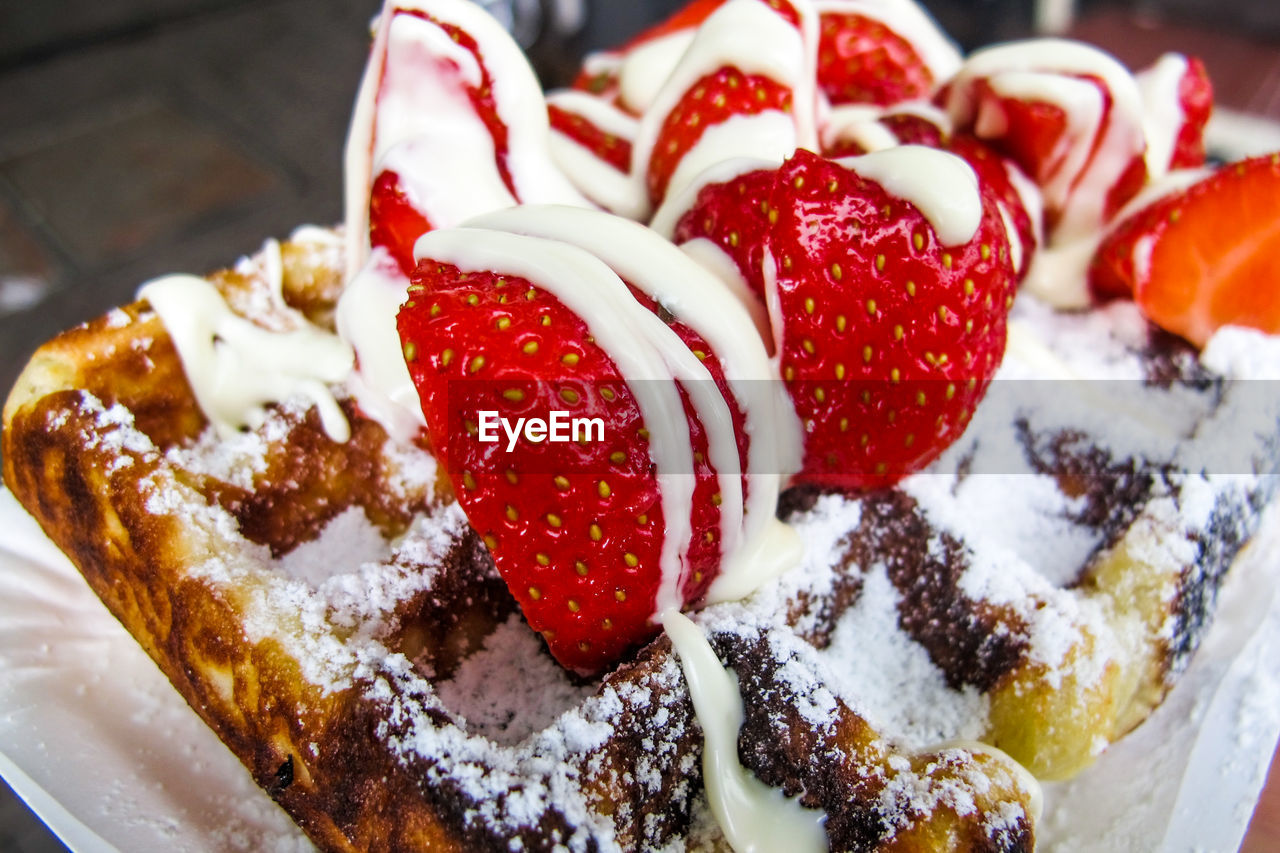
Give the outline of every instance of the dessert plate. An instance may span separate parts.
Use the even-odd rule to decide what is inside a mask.
[[[7,490],[0,491],[0,699],[0,774],[74,853],[161,849],[180,851],[303,851],[314,848],[187,705]],[[1190,667],[1168,698],[1139,729],[1107,750],[1097,764],[1070,782],[1045,785],[1046,813],[1037,828],[1038,849],[1050,851],[1236,849],[1248,824],[1280,730],[1280,605],[1272,591],[1280,580],[1280,511],[1272,507],[1252,545],[1238,559],[1222,592],[1215,622]]]

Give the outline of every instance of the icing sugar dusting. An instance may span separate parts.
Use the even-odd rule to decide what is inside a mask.
[[[860,599],[840,620],[829,649],[823,653],[833,677],[832,689],[860,711],[874,727],[915,752],[952,740],[979,738],[987,716],[987,700],[975,688],[951,689],[925,649],[909,637],[897,624],[898,596],[882,567],[866,573]]]
[[[482,648],[463,661],[452,678],[439,684],[437,688],[441,701],[465,720],[465,728],[503,744],[514,744],[551,725],[560,714],[579,705],[594,692],[594,686],[576,686],[569,681],[566,671],[545,654],[536,635],[519,616],[513,615],[486,639]],[[502,685],[502,691],[496,691],[493,685]]]

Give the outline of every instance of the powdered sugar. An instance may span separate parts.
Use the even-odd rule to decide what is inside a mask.
[[[986,723],[987,699],[971,686],[958,690],[949,688],[942,673],[930,659],[926,650],[899,628],[897,620],[898,595],[881,566],[866,572],[860,600],[842,617],[828,650],[823,653],[833,677],[831,688],[860,712],[874,728],[910,751],[920,751],[945,741],[979,738]]]
[[[513,744],[549,727],[560,714],[579,705],[594,692],[594,687],[573,685],[564,670],[545,653],[537,636],[518,616],[513,615],[485,640],[483,648],[468,657],[449,680],[438,685],[437,689],[442,703],[460,717],[466,729],[502,744]],[[570,731],[569,747],[575,751],[585,751],[594,739],[582,726]]]

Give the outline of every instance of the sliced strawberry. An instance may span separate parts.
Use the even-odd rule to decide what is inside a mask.
[[[676,222],[671,237],[675,243],[682,244],[698,238],[710,239],[733,260],[751,292],[763,301],[765,297],[763,266],[770,224],[770,198],[777,173],[777,169],[754,169],[723,183],[708,183],[698,191],[691,206]]]
[[[914,108],[910,106],[880,110],[874,107],[850,106],[833,109],[822,134],[823,140],[822,153],[830,159],[859,155],[899,144],[913,144],[939,148],[945,147],[949,134],[947,117],[925,101]]]
[[[711,583],[718,574],[722,556],[721,540],[717,532],[720,484],[715,469],[710,463],[709,438],[685,389],[681,388],[681,396],[686,416],[689,422],[691,445],[694,455],[693,529],[702,533],[691,541],[686,563],[689,567],[681,591],[684,601],[696,604],[704,599]],[[742,487],[745,499],[748,481],[746,471],[750,440],[745,424],[745,414],[730,389],[719,357],[699,333],[661,308],[656,301],[633,286],[628,287],[638,302],[667,323],[689,350],[696,355],[710,374],[721,396],[729,403],[742,474]]]
[[[1204,65],[1198,58],[1168,52],[1136,76],[1142,95],[1147,120],[1149,168],[1156,177],[1176,169],[1201,167],[1205,161],[1204,129],[1213,109],[1213,90]]]
[[[1212,112],[1214,101],[1213,87],[1203,62],[1198,57],[1187,57],[1187,69],[1179,81],[1178,94],[1183,119],[1177,137],[1169,169],[1195,168],[1203,165],[1206,157],[1204,137],[1204,131]]]
[[[418,238],[432,227],[429,222],[408,197],[397,172],[387,170],[380,173],[374,181],[370,196],[370,240],[373,247],[384,247],[397,262],[406,277],[416,265],[413,256],[413,246]]]
[[[409,372],[420,396],[429,434],[440,449],[461,507],[484,540],[531,626],[542,633],[559,662],[585,675],[600,670],[655,634],[654,613],[671,597],[658,598],[663,583],[677,606],[700,602],[720,570],[722,559],[720,496],[724,483],[715,470],[709,432],[700,420],[694,390],[672,382],[685,413],[685,422],[660,428],[644,420],[637,393],[579,316],[547,290],[521,277],[493,272],[461,272],[456,266],[427,257],[415,270],[409,299],[397,319]],[[482,441],[488,411],[514,424],[519,417],[548,419],[555,410],[574,418],[600,418],[604,430],[587,441],[569,443]],[[697,332],[658,307],[651,298],[635,289],[609,295],[595,317],[613,316],[620,335],[634,335],[622,319],[636,318],[614,300],[635,298],[672,328],[658,338],[684,344],[704,364],[722,401],[733,401],[719,358]],[[665,430],[681,445],[687,435],[693,475],[692,497],[684,524],[666,518],[658,451],[649,451]],[[739,466],[749,449],[744,412],[734,401],[728,408],[736,443],[728,450]],[[562,254],[535,254],[553,241],[515,238],[521,261],[539,257],[552,271]],[[623,345],[626,352],[655,347],[653,329]],[[676,552],[669,552],[668,530],[691,530]],[[598,280],[601,288],[621,287],[616,278]],[[513,239],[494,230],[489,242]]]
[[[639,407],[612,360],[592,339],[583,320],[546,292],[521,279],[490,273],[461,274],[456,267],[426,262],[414,276],[415,288],[397,320],[409,368],[422,400],[430,434],[441,442],[449,438],[448,467],[457,498],[474,529],[481,534],[532,628],[543,633],[554,656],[566,666],[587,675],[616,660],[655,631],[650,619],[661,577],[659,566],[665,527],[660,490],[647,449]],[[497,411],[514,423],[519,416],[549,418],[552,411],[570,411],[574,417],[601,418],[607,424],[603,441],[535,444],[522,438],[513,452],[507,454],[505,434],[497,444],[459,438],[477,432],[479,411]]]
[[[407,7],[390,4],[377,23],[374,46],[361,86],[347,148],[347,209],[348,273],[353,276],[366,261],[371,244],[385,245],[404,266],[415,229],[426,223],[433,227],[449,227],[481,213],[526,201],[590,205],[553,166],[547,146],[547,119],[541,87],[513,39],[494,19],[470,4],[423,0]]]
[[[1280,153],[1227,165],[1187,189],[1164,196],[1119,224],[1106,238],[1096,254],[1089,275],[1096,296],[1132,295],[1148,319],[1202,347],[1215,330],[1224,325],[1245,325],[1271,333],[1280,332],[1280,297],[1272,284],[1280,280]]]
[[[657,204],[666,194],[670,180],[681,160],[700,140],[709,127],[721,124],[736,116],[754,115],[772,110],[789,112],[792,104],[792,93],[789,88],[767,77],[745,74],[733,67],[722,67],[717,71],[698,80],[667,115],[661,126],[646,170],[646,184],[651,202]]]
[[[1019,170],[1017,165],[971,135],[961,134],[952,139],[949,150],[965,159],[974,170],[984,193],[989,193],[1002,220],[1007,220],[1012,265],[1020,280],[1029,268],[1037,247],[1041,223],[1034,221],[1010,171]]]
[[[907,100],[930,97],[935,82],[931,71],[912,43],[876,18],[852,12],[824,12],[820,18],[820,36],[817,67],[818,85],[833,105],[852,103],[888,105]]]
[[[769,237],[776,268],[776,321],[783,377],[807,434],[801,481],[845,488],[870,488],[889,484],[927,464],[963,432],[1003,355],[1007,312],[1015,289],[1004,230],[989,198],[973,200],[984,205],[973,237],[960,245],[944,246],[932,224],[913,203],[894,197],[878,184],[857,174],[858,160],[837,163],[800,150],[781,170],[771,205],[778,215]],[[950,169],[964,165],[952,155],[920,148],[909,155],[945,158]],[[899,156],[904,148],[884,153]]]
[[[1140,190],[1146,179],[1142,101],[1134,78],[1113,58],[1085,44],[1050,39],[1034,40],[990,48],[973,54],[945,92],[945,103],[958,132],[970,132],[1013,160],[1043,191],[1047,224],[1054,240],[1079,239],[1098,228]]]
[[[632,144],[631,140],[609,132],[595,124],[587,117],[554,103],[549,103],[548,111],[551,128],[567,137],[591,152],[598,158],[622,173],[629,173],[632,153]]]

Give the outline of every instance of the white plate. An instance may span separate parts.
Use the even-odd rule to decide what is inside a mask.
[[[73,851],[286,851],[311,849],[307,840],[201,721],[6,490],[0,491],[0,774]],[[1218,618],[1183,680],[1147,723],[1102,756],[1098,764],[1072,782],[1048,787],[1045,818],[1038,830],[1043,850],[1236,850],[1246,828],[1267,770],[1280,726],[1280,612],[1272,590],[1280,576],[1280,515],[1272,512],[1256,544],[1237,563],[1219,605]]]

